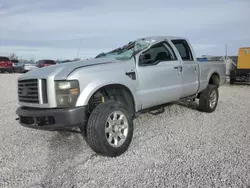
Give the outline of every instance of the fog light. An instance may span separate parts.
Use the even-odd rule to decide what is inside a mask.
[[[59,99],[59,104],[62,104],[60,105],[64,104],[64,100],[63,96],[60,96]]]
[[[36,117],[36,122],[38,126],[42,126],[51,125],[55,124],[55,120],[54,117],[50,116],[47,116],[43,117]]]
[[[68,99],[68,103],[71,104],[72,102],[72,96],[69,96]]]

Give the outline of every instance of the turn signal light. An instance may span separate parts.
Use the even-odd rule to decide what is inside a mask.
[[[79,88],[72,88],[74,89],[70,89],[70,93],[73,94],[79,94]]]

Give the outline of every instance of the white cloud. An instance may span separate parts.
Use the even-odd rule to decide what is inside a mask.
[[[36,59],[37,60],[45,58],[52,59],[70,59],[75,58],[78,56],[83,59],[88,58],[95,56],[102,51],[106,51],[110,49],[98,49],[100,48],[94,49],[84,49],[74,48],[76,49],[70,48],[65,48],[61,49],[45,47],[37,47],[17,46],[7,46],[1,47],[0,45],[0,55],[2,55],[9,56],[11,52],[16,54],[21,58],[25,58],[30,59],[31,57]],[[43,55],[46,54],[46,56]]]
[[[84,40],[81,46],[82,51],[97,51],[100,49],[110,49],[129,41],[143,36],[154,35],[173,35],[188,37],[198,51],[197,53],[203,54],[207,51],[214,53],[222,53],[221,46],[228,42],[234,50],[241,46],[250,43],[250,26],[245,23],[250,23],[250,1],[245,0],[231,1],[225,0],[217,1],[213,0],[207,1],[197,1],[199,0],[187,1],[183,0],[179,2],[163,0],[145,1],[140,0],[134,1],[130,0],[124,1],[111,0],[101,1],[75,1],[76,5],[65,0],[43,1],[28,5],[28,1],[18,5],[18,0],[8,0],[8,5],[1,17],[0,28],[0,45],[3,49],[13,51],[15,46],[27,47],[32,53],[32,48],[40,48],[39,53],[36,53],[38,57],[45,57],[55,55],[55,58],[59,56],[63,56],[68,49],[70,55],[76,50],[80,39]],[[21,54],[29,55],[29,51],[16,50]],[[47,48],[57,52],[52,54],[49,50],[43,50]]]

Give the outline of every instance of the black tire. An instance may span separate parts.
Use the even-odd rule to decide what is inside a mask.
[[[124,153],[128,148],[132,140],[133,134],[133,121],[128,109],[124,104],[118,101],[107,101],[96,106],[90,115],[87,125],[86,132],[86,140],[89,146],[97,153],[101,155],[111,157],[115,157],[120,155]],[[106,136],[105,129],[107,120],[110,115],[110,114],[115,111],[120,111],[126,116],[128,123],[128,133],[123,144],[119,147],[114,147],[110,145],[106,138]]]
[[[230,71],[230,84],[234,84],[234,83],[236,80],[236,71]]]
[[[199,101],[199,105],[198,109],[203,112],[207,112],[209,113],[213,112],[216,108],[218,104],[219,95],[218,88],[216,85],[209,84],[205,90],[200,93]],[[213,91],[214,93],[215,91],[216,96],[216,100],[215,105],[214,104],[211,108],[210,103],[210,97]]]
[[[235,80],[234,79],[230,79],[230,83],[231,85],[234,84]]]

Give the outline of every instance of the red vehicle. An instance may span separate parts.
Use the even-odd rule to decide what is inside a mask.
[[[14,72],[13,71],[13,66],[12,62],[8,57],[0,56],[0,72],[2,73],[6,71],[10,73]]]
[[[47,66],[54,65],[57,63],[55,61],[51,60],[40,60],[36,63],[37,65],[37,67],[41,68]]]

